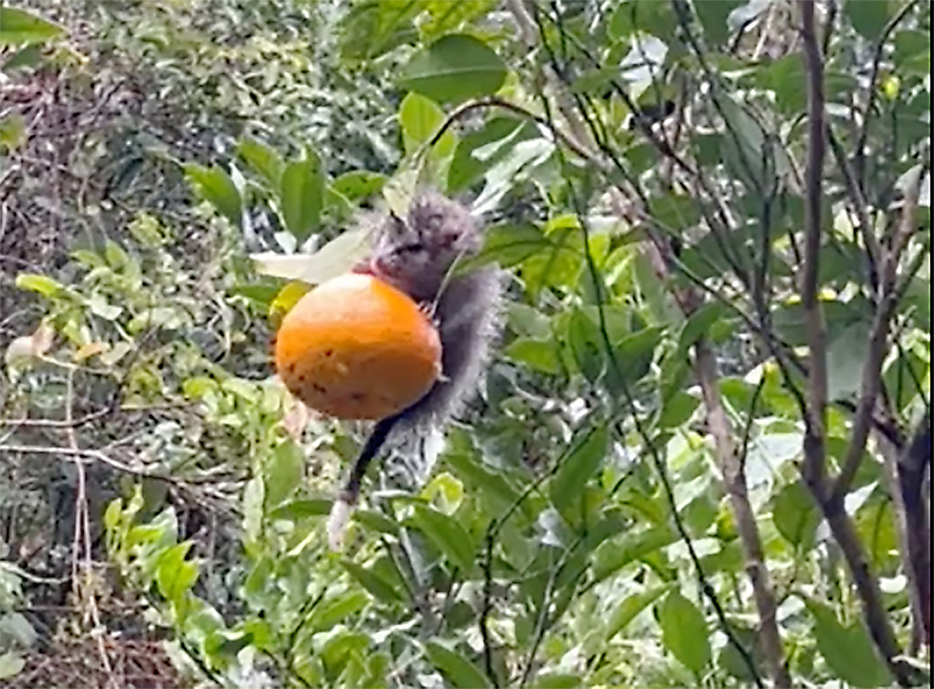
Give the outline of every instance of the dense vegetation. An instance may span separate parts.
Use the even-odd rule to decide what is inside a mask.
[[[0,376],[0,680],[15,686],[437,687],[920,686],[930,682],[930,309],[930,4],[919,0],[649,0],[533,2],[521,0],[192,0],[161,3],[34,0],[0,8],[0,341],[6,357]],[[463,199],[488,220],[482,262],[496,262],[510,272],[504,336],[478,396],[422,480],[416,457],[396,457],[374,472],[342,553],[329,552],[323,528],[333,496],[366,428],[315,415],[291,398],[273,375],[269,344],[278,321],[304,288],[347,269],[357,210],[397,198],[421,183]]]

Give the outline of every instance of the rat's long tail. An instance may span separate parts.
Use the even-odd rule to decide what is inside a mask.
[[[376,424],[359,456],[356,460],[346,481],[343,488],[333,506],[327,525],[328,541],[333,550],[339,549],[342,542],[343,533],[350,515],[351,508],[355,505],[358,499],[362,480],[368,466],[380,451],[395,426],[405,412],[398,414],[381,420]]]

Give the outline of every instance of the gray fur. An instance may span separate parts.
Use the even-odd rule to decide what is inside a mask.
[[[405,219],[390,214],[364,219],[371,227],[372,253],[354,270],[371,274],[393,285],[424,305],[437,322],[442,346],[442,376],[426,395],[407,409],[376,424],[353,467],[343,489],[334,504],[327,524],[328,540],[333,550],[340,547],[349,514],[359,495],[361,482],[367,467],[387,442],[403,460],[396,468],[411,477],[409,484],[421,483],[429,474],[438,452],[425,451],[426,439],[439,437],[445,423],[462,411],[465,404],[476,391],[490,357],[490,345],[500,331],[499,309],[503,285],[503,274],[498,270],[486,267],[460,276],[451,272],[458,260],[475,255],[482,245],[482,234],[467,209],[455,202],[432,192],[421,192],[411,203]]]
[[[476,254],[482,246],[482,233],[467,209],[461,204],[428,190],[414,197],[405,219],[386,215],[375,225],[372,235],[372,254],[367,262],[367,270],[425,304],[437,322],[442,344],[442,377],[428,394],[403,413],[400,431],[439,426],[460,413],[471,395],[475,393],[489,359],[490,347],[500,329],[499,311],[503,285],[502,272],[494,268],[482,268],[467,274],[451,275],[452,269],[458,261]]]

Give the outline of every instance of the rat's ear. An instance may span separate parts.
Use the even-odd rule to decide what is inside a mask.
[[[398,240],[406,235],[408,228],[405,220],[395,213],[391,209],[388,213],[382,216],[380,226],[380,233],[390,241]]]

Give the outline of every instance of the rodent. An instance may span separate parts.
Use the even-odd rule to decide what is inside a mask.
[[[353,272],[368,273],[392,285],[423,305],[438,327],[442,346],[442,376],[422,398],[398,414],[378,421],[367,440],[334,504],[328,524],[328,539],[333,550],[340,547],[343,531],[351,510],[358,500],[362,479],[368,466],[385,444],[443,427],[450,419],[458,414],[477,388],[477,384],[490,357],[491,345],[501,330],[499,311],[504,282],[502,271],[495,267],[485,266],[464,274],[452,273],[458,261],[477,255],[482,245],[482,230],[465,206],[431,190],[423,190],[414,195],[404,218],[390,212],[365,216],[362,221],[369,231],[371,250],[365,258],[353,267]]]

